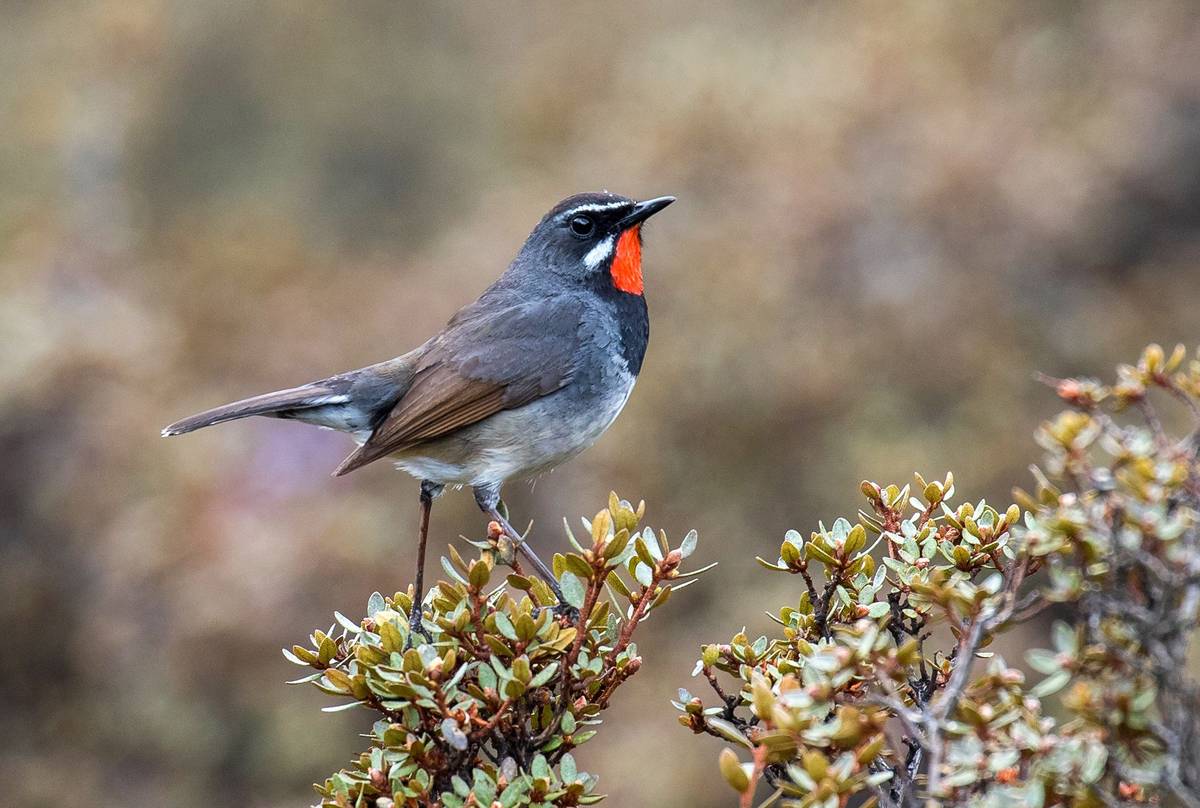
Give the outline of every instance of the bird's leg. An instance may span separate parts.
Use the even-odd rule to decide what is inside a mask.
[[[415,585],[412,607],[410,611],[410,627],[413,632],[425,633],[421,626],[421,606],[424,597],[423,578],[427,540],[433,499],[442,493],[444,486],[428,480],[423,480],[420,485],[420,514]]]
[[[561,590],[551,570],[528,545],[521,533],[516,530],[499,511],[500,500],[498,487],[475,486],[473,490],[477,504],[483,512],[500,525],[501,529],[509,536],[518,552],[530,562],[550,587],[561,604],[566,604]]]
[[[516,549],[535,567],[537,571],[552,587],[556,587],[556,582],[552,572],[547,566],[535,553],[522,536],[503,516],[497,508],[488,512],[489,517],[498,523],[504,531],[513,539]]]
[[[497,522],[503,531],[513,539],[514,546],[530,561],[551,589],[560,604],[551,609],[552,613],[564,616],[573,624],[578,620],[579,610],[567,603],[560,586],[554,576],[552,571],[545,564],[534,552],[524,539],[504,517],[496,507],[487,513],[490,518]]]

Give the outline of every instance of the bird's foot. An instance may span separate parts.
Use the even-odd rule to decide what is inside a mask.
[[[409,616],[409,645],[414,647],[418,644],[416,638],[421,637],[428,642],[432,640],[431,636],[425,628],[422,621],[423,617],[419,602],[412,607]]]
[[[492,521],[489,525],[489,538],[496,539],[503,533],[512,542],[514,551],[524,557],[532,565],[539,575],[552,590],[560,603],[565,604],[565,599],[552,571],[536,554],[526,541],[525,536],[515,529],[498,510],[493,509],[489,514]]]
[[[516,530],[507,519],[507,510],[501,501],[481,498],[481,489],[476,488],[476,500],[491,519],[488,529],[489,540],[496,541],[502,534],[512,542],[514,553],[519,554],[527,560],[549,587],[560,605],[554,607],[556,615],[566,615],[574,622],[578,615],[578,610],[568,604],[560,586],[552,571],[525,540],[525,535]],[[485,489],[482,494],[489,494]]]
[[[534,618],[539,617],[544,611],[549,611],[554,618],[565,619],[569,625],[574,625],[578,622],[580,615],[579,609],[564,602],[560,601],[559,605],[538,607],[534,612]]]

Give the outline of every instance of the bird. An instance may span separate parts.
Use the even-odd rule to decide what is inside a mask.
[[[240,400],[187,417],[162,429],[165,438],[256,415],[286,419],[349,433],[359,445],[332,473],[337,477],[384,458],[420,481],[415,593],[410,621],[419,625],[426,546],[433,500],[449,487],[471,486],[476,504],[505,533],[563,601],[552,574],[500,511],[502,486],[511,480],[533,478],[562,464],[592,445],[612,424],[627,403],[643,364],[649,337],[649,318],[642,273],[642,229],[644,222],[676,200],[668,195],[641,201],[607,192],[574,194],[555,205],[541,218],[503,274],[476,299],[456,312],[438,334],[402,356],[298,386]]]

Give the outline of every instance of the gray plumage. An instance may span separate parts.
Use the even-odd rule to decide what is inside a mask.
[[[235,402],[184,419],[163,429],[164,437],[254,415],[291,419],[351,433],[361,445],[334,472],[340,475],[386,456],[414,476],[438,486],[468,484],[484,492],[497,492],[504,481],[534,475],[554,467],[591,445],[612,423],[628,399],[640,368],[648,336],[648,318],[643,296],[616,289],[609,273],[618,237],[673,200],[665,198],[644,203],[609,194],[584,194],[564,200],[542,219],[505,273],[478,299],[455,314],[443,331],[415,350],[397,358],[301,386]],[[578,231],[585,218],[594,229],[583,237]]]

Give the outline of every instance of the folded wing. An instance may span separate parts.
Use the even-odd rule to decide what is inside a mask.
[[[575,371],[583,306],[577,299],[565,296],[504,306],[483,299],[460,312],[439,336],[428,344],[416,366],[412,384],[362,446],[343,461],[334,474],[340,476],[387,455],[448,434],[485,419],[501,411],[517,408],[568,385]]]

